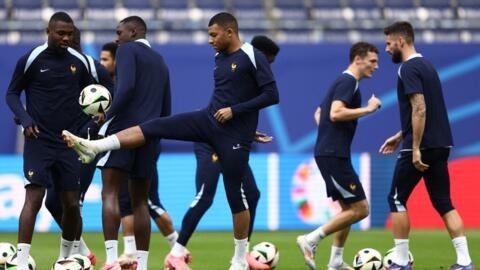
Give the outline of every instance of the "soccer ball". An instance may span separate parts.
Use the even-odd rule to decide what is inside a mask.
[[[17,268],[17,253],[15,253],[10,256],[7,259],[5,263],[5,270],[16,270]],[[35,270],[36,268],[36,263],[32,256],[30,255],[29,254],[28,262],[28,266],[29,270]]]
[[[359,250],[354,257],[353,264],[353,268],[356,270],[378,270],[382,268],[382,257],[379,251],[376,250],[372,248],[366,248]]]
[[[112,98],[110,93],[107,88],[99,84],[92,84],[85,87],[81,92],[79,98],[79,103],[82,111],[88,115],[93,116],[105,113],[109,108],[111,104]]]
[[[66,259],[62,259],[55,262],[52,266],[51,270],[83,270],[83,268],[81,264],[75,259],[71,259],[67,258]]]
[[[383,257],[383,266],[386,268],[390,266],[392,264],[394,256],[395,256],[395,248],[392,248],[386,252]],[[414,261],[414,259],[413,254],[409,251],[409,261],[412,265]]]
[[[79,254],[75,254],[71,255],[66,259],[71,260],[75,260],[81,265],[83,270],[91,270],[93,269],[93,265],[91,263],[90,259],[86,256]]]
[[[0,269],[4,269],[7,258],[12,255],[16,252],[16,248],[13,244],[6,242],[0,242]]]
[[[251,251],[250,254],[253,258],[261,263],[265,264],[271,267],[269,268],[273,270],[278,263],[279,259],[279,252],[276,246],[273,244],[269,242],[261,242],[254,246]]]

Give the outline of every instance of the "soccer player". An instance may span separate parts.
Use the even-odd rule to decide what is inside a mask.
[[[83,162],[89,162],[99,153],[115,149],[139,147],[151,141],[155,141],[161,138],[209,143],[218,155],[222,170],[227,198],[232,213],[235,249],[229,270],[245,270],[249,269],[246,259],[247,246],[250,216],[241,186],[242,182],[242,176],[247,168],[251,144],[254,138],[257,126],[259,110],[268,106],[278,103],[279,98],[277,86],[268,62],[263,54],[248,43],[242,43],[239,37],[237,19],[232,15],[222,11],[211,18],[208,25],[209,42],[216,51],[214,75],[215,85],[213,95],[208,106],[203,109],[171,116],[157,118],[123,130],[103,139],[90,141],[78,137],[67,131],[64,132],[64,141],[77,152]],[[182,256],[166,261],[166,266],[178,270],[189,269]]]
[[[112,92],[113,90],[113,82],[107,71],[98,61],[87,55],[83,55],[88,64],[89,71],[95,83],[98,83],[104,86]],[[63,210],[61,206],[59,195],[52,186],[47,189],[47,195],[45,201],[45,205],[58,225],[61,226],[61,218],[63,214]],[[94,162],[90,164],[80,164],[80,207],[82,207],[85,195],[92,181],[96,166]],[[96,257],[90,250],[81,236],[83,227],[83,222],[81,222],[70,255],[79,253],[88,257],[94,266],[96,263]],[[85,138],[96,138],[99,128],[99,126],[94,119],[85,114],[80,117],[84,123],[78,131]],[[70,46],[82,54],[81,41],[81,35],[80,30],[76,27],[74,27],[74,31]]]
[[[400,111],[401,130],[386,140],[378,151],[383,154],[390,154],[398,148],[403,140],[400,152],[397,159],[388,200],[391,214],[396,255],[389,269],[396,270],[408,270],[413,268],[409,261],[409,242],[410,222],[407,210],[408,199],[417,184],[423,179],[433,207],[442,218],[453,244],[457,257],[457,262],[449,269],[456,270],[473,270],[474,266],[470,257],[462,219],[452,203],[450,192],[450,181],[448,169],[448,160],[450,149],[453,145],[453,140],[439,77],[435,67],[420,54],[416,50],[414,43],[414,33],[412,25],[408,22],[395,22],[383,30],[386,37],[386,52],[390,54],[394,63],[401,63],[398,73],[397,92]]]
[[[93,82],[88,69],[88,65],[83,55],[69,47],[74,31],[74,22],[66,12],[56,12],[51,17],[46,28],[47,42],[33,49],[19,59],[15,69],[6,94],[6,102],[24,129],[25,142],[23,156],[24,161],[25,189],[26,193],[23,207],[20,216],[17,249],[16,255],[18,263],[17,270],[28,270],[28,258],[37,214],[41,206],[47,188],[53,186],[60,196],[63,213],[61,219],[62,237],[60,245],[60,257],[67,257],[70,253],[81,222],[79,202],[80,194],[79,172],[80,164],[76,156],[72,154],[62,141],[61,134],[62,130],[78,131],[83,122],[83,114],[78,103],[78,97],[82,88]],[[26,98],[26,110],[20,98],[24,90]]]
[[[131,201],[128,186],[128,181],[123,181],[120,190],[119,197],[119,206],[124,246],[124,252],[118,257],[118,262],[122,268],[136,268],[137,261],[137,251],[134,233],[134,218],[131,205]],[[160,200],[158,192],[158,175],[157,166],[154,166],[149,193],[149,198],[148,203],[150,216],[162,234],[166,239],[171,247],[179,236],[174,227],[171,217],[165,209]],[[110,42],[103,45],[100,55],[101,62],[109,72],[112,79],[115,79],[115,57],[118,44],[114,42]],[[167,116],[171,114],[171,106],[170,102],[165,102],[161,116]],[[161,150],[161,143],[157,147],[155,160],[158,160]],[[189,256],[187,252],[187,260],[190,260]]]
[[[124,181],[121,188],[119,196],[120,210],[124,247],[124,251],[118,259],[119,264],[123,268],[129,268],[134,270],[136,266],[137,252],[136,244],[134,234],[134,217],[132,213],[130,194],[128,192],[128,185],[127,181]],[[175,229],[171,218],[160,200],[158,190],[158,179],[159,181],[157,166],[155,166],[152,176],[148,202],[150,217],[167,241],[170,247],[172,247],[178,238],[178,233]],[[191,260],[190,251],[185,251],[185,260],[189,261]],[[158,160],[161,150],[161,144],[159,144],[156,154],[156,160]]]
[[[115,80],[115,68],[116,64],[115,60],[117,48],[118,48],[118,44],[115,42],[108,42],[103,45],[101,49],[100,56],[100,64],[104,66],[107,70],[111,76],[112,80]]]
[[[343,254],[344,246],[348,237],[351,225],[367,217],[369,213],[369,205],[361,183],[351,163],[351,153],[350,148],[356,129],[358,119],[375,112],[381,105],[381,101],[372,94],[366,106],[361,107],[361,95],[359,83],[362,79],[372,77],[374,72],[378,69],[378,49],[372,44],[365,42],[357,42],[351,46],[349,54],[349,64],[346,70],[341,73],[331,85],[323,100],[315,113],[315,117],[318,121],[318,133],[314,152],[317,165],[325,182],[327,195],[340,204],[341,211],[325,223],[309,233],[297,237],[297,244],[309,269],[316,270],[315,253],[317,245],[328,235],[334,234],[330,257],[327,269],[332,270],[342,270],[353,269],[343,261]]]
[[[197,195],[184,216],[182,222],[182,227],[178,239],[167,257],[179,257],[186,252],[185,250],[188,242],[203,216],[213,203],[213,199],[216,191],[221,171],[221,167],[219,164],[217,155],[209,143],[194,143],[194,151],[197,163],[195,183]],[[257,205],[260,197],[260,193],[250,166],[249,165],[242,179],[242,187],[245,193],[250,213],[250,221],[248,237],[249,242],[253,228]],[[279,51],[278,45],[266,36],[256,36],[252,39],[251,44],[265,55],[269,63],[273,62]],[[250,266],[255,266],[256,269],[268,269],[269,267],[260,263],[256,260],[250,257],[247,252],[247,260]],[[255,137],[255,141],[263,143],[271,141],[271,137],[257,131]]]
[[[125,128],[161,116],[164,110],[170,108],[170,91],[169,70],[162,56],[152,49],[146,38],[147,27],[143,19],[137,16],[130,16],[120,21],[116,29],[118,48],[116,52],[116,76],[114,97],[111,107],[106,114],[106,121],[104,125],[107,136]],[[120,222],[119,203],[119,192],[123,181],[129,181],[129,189],[134,219],[134,231],[137,249],[137,270],[147,270],[151,226],[150,225],[148,202],[148,193],[150,189],[150,181],[156,162],[156,152],[159,139],[153,139],[137,149],[124,149],[116,151],[110,151],[100,158],[97,165],[102,171],[102,221],[106,252],[106,261],[101,270],[111,270],[121,269],[118,261],[118,231]]]

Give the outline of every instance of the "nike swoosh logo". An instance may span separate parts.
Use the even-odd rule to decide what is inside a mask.
[[[50,69],[46,68],[48,69],[40,69],[41,74],[42,73],[48,71]]]
[[[234,150],[240,149],[242,146],[239,144],[235,144],[237,145],[233,145],[232,148]]]

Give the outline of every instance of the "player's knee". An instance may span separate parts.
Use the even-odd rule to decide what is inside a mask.
[[[246,195],[247,200],[249,203],[249,205],[257,205],[260,198],[260,191],[257,189],[252,191],[247,194]]]
[[[368,216],[370,212],[368,202],[365,200],[364,200],[357,203],[355,203],[351,209],[353,210],[353,219],[356,221],[362,220]]]
[[[445,199],[440,199],[434,200],[433,199],[432,204],[434,208],[440,216],[442,216],[450,211],[454,209],[453,205],[449,197]]]

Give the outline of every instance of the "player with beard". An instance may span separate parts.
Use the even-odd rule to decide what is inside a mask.
[[[432,204],[434,208],[442,219],[448,232],[457,255],[457,262],[451,266],[450,270],[473,270],[474,268],[469,252],[462,219],[453,205],[450,193],[450,179],[448,169],[448,158],[453,141],[441,84],[438,73],[433,65],[420,54],[416,50],[414,43],[414,33],[412,25],[408,22],[397,22],[383,29],[386,37],[386,52],[392,55],[392,62],[401,64],[398,71],[397,94],[400,111],[401,130],[386,140],[380,148],[379,152],[383,154],[391,154],[402,144],[396,163],[388,201],[391,214],[395,247],[395,254],[392,265],[387,269],[394,270],[409,270],[413,268],[409,260],[409,244],[410,222],[407,210],[407,202],[417,184],[423,179]]]

